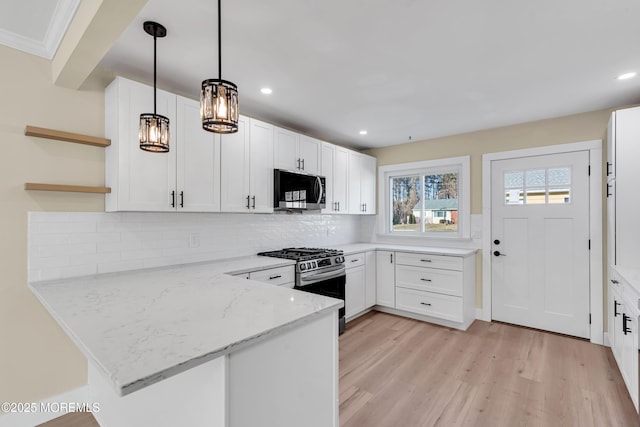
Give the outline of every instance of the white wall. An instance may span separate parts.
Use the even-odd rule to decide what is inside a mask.
[[[30,212],[28,224],[29,281],[35,281],[202,261],[256,254],[261,251],[300,246],[330,247],[342,244],[358,242],[371,235],[376,218],[347,215],[323,215],[315,213],[293,214],[226,214],[170,213],[109,213],[87,212]]]

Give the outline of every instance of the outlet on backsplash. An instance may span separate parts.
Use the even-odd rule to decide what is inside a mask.
[[[196,248],[200,247],[200,237],[199,233],[191,233],[189,237],[189,248]]]

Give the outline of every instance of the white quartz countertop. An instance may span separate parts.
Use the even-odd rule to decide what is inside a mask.
[[[38,298],[90,361],[112,382],[117,393],[125,395],[228,353],[250,345],[256,341],[312,320],[325,313],[337,310],[344,305],[344,301],[232,276],[228,274],[292,265],[294,261],[258,256],[251,256],[235,259],[31,283],[30,287]]]
[[[458,256],[467,257],[476,253],[478,249],[470,248],[455,248],[433,247],[419,246],[397,245],[393,245],[381,243],[358,243],[354,244],[351,244],[339,246],[336,248],[344,251],[345,255],[362,252],[377,250],[404,252],[410,252],[450,256]]]

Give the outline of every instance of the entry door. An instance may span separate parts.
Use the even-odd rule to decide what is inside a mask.
[[[590,290],[589,275],[589,179],[588,175],[589,151],[576,152],[492,161],[492,319],[585,338],[590,337],[589,316]]]

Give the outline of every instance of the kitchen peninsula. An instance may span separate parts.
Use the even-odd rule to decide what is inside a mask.
[[[255,256],[235,259],[31,283],[30,288],[89,360],[89,401],[99,403],[100,410],[93,414],[103,427],[199,425],[218,426],[264,425],[283,426],[338,426],[338,370],[337,312],[343,305],[343,301],[229,275],[292,266],[292,261]]]

